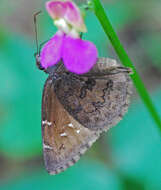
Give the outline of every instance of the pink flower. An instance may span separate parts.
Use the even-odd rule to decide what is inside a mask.
[[[96,62],[97,58],[97,50],[95,46],[92,42],[80,39],[80,32],[86,32],[86,27],[83,21],[79,8],[71,1],[67,0],[68,1],[50,1],[46,3],[46,8],[50,16],[54,19],[54,23],[58,28],[58,30],[54,36],[46,43],[42,49],[40,54],[40,58],[41,66],[45,69],[56,64],[62,59],[66,68],[70,71],[77,74],[82,74],[87,72],[93,67]]]

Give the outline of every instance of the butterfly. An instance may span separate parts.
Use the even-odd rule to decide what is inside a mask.
[[[47,170],[50,174],[56,174],[63,171],[77,162],[82,154],[84,154],[99,137],[102,132],[107,130],[118,123],[126,112],[129,104],[129,99],[131,92],[132,85],[129,77],[130,69],[119,65],[115,60],[107,58],[98,58],[97,62],[91,71],[83,75],[77,75],[67,71],[62,62],[45,70],[45,72],[49,75],[45,83],[43,92],[42,103],[42,119],[41,123],[42,127],[42,131],[43,151],[45,166]]]
[[[34,16],[34,20],[36,36],[37,52],[35,55],[38,68],[48,74],[48,77],[44,86],[42,100],[42,119],[41,123],[42,131],[43,153],[44,161],[46,169],[50,174],[57,174],[67,169],[79,160],[81,155],[85,153],[99,137],[102,132],[106,131],[117,124],[120,121],[127,110],[129,105],[129,100],[132,90],[132,84],[129,76],[132,72],[130,68],[123,67],[113,59],[107,58],[98,58],[97,62],[93,68],[88,73],[81,75],[77,75],[66,70],[62,62],[46,69],[42,68],[40,61],[40,49],[38,49],[37,31],[36,24],[36,16],[41,12],[37,12]]]

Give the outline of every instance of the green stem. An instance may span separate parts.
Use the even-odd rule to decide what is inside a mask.
[[[152,117],[157,125],[157,126],[161,133],[161,121],[159,115],[156,110],[148,93],[148,92],[145,87],[144,84],[141,79],[135,68],[135,67],[125,51],[123,46],[120,41],[110,22],[100,1],[101,0],[93,0],[94,10],[95,14],[100,22],[106,34],[110,40],[113,46],[123,65],[127,67],[131,67],[133,70],[134,74],[132,75],[130,75],[133,82],[141,98],[146,106]]]

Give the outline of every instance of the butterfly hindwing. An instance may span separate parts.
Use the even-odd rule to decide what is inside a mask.
[[[62,73],[62,77],[56,81],[55,87],[55,91],[57,96],[59,100],[67,111],[80,123],[87,128],[96,131],[105,131],[119,122],[127,110],[129,103],[129,96],[131,93],[131,82],[127,73],[123,72],[127,70],[127,68],[121,66],[114,60],[107,58],[99,58],[97,63],[95,66],[87,75],[81,76],[70,73]],[[120,71],[117,71],[119,67],[124,69]]]
[[[78,161],[80,157],[93,143],[99,136],[99,133],[94,132],[89,129],[84,127],[74,119],[69,114],[64,108],[57,98],[54,89],[54,82],[51,76],[49,76],[45,84],[43,93],[42,104],[42,126],[43,148],[43,152],[44,156],[45,166],[47,170],[50,174],[55,174],[60,172],[64,170]]]

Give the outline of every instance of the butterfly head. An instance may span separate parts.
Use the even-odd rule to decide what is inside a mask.
[[[39,53],[35,53],[34,55],[36,60],[36,67],[37,65],[38,69],[42,70],[46,71],[44,70],[46,69],[41,66],[40,57]]]

